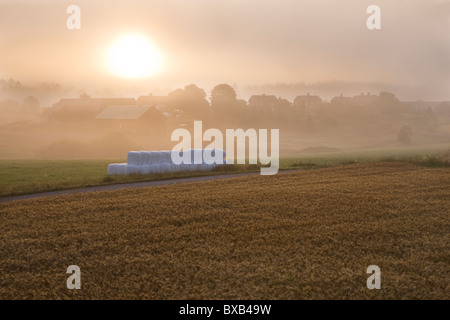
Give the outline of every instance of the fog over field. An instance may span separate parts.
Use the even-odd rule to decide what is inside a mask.
[[[171,132],[178,127],[192,128],[193,120],[203,120],[205,128],[280,128],[280,151],[282,155],[296,154],[305,149],[318,151],[413,146],[448,143],[450,131],[449,110],[450,76],[449,1],[379,1],[381,30],[369,30],[366,26],[368,1],[347,0],[338,2],[329,0],[281,1],[252,0],[208,1],[115,1],[113,6],[102,0],[77,2],[78,17],[66,1],[19,1],[1,0],[0,5],[0,138],[1,158],[122,158],[129,149],[170,149],[174,145],[170,138]],[[112,119],[100,114],[114,105],[143,107],[126,119]]]

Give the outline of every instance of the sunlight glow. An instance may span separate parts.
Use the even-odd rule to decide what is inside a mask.
[[[157,73],[161,67],[161,55],[146,37],[135,34],[120,36],[107,51],[107,64],[109,70],[118,76],[126,78],[143,78],[151,76]]]

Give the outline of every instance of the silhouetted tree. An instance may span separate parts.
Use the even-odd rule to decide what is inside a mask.
[[[209,103],[206,99],[206,93],[204,90],[193,84],[192,84],[185,86],[184,90],[185,100],[185,101],[187,109],[197,113],[202,113],[206,112],[209,107]]]
[[[387,92],[381,92],[378,98],[376,103],[382,112],[383,111],[384,111],[388,113],[395,113],[399,111],[400,111],[403,106],[403,105],[400,101],[394,94]]]
[[[184,108],[182,107],[184,95],[184,90],[179,88],[173,91],[168,94],[168,98],[170,106],[173,109],[178,109],[182,110]]]
[[[214,87],[211,92],[211,105],[213,110],[217,115],[221,116],[225,115],[232,116],[236,116],[237,108],[238,102],[237,104],[236,93],[234,88],[227,84],[219,84]]]
[[[191,84],[184,87],[184,89],[178,89],[168,94],[170,106],[174,109],[178,109],[182,111],[186,116],[194,116],[192,117],[206,116],[209,111],[209,104],[206,98],[206,94],[204,90],[193,84]]]

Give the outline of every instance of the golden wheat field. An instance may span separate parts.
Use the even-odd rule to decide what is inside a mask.
[[[279,299],[450,299],[450,222],[450,170],[446,168],[425,168],[403,163],[362,164],[281,174],[273,176],[259,176],[167,186],[111,191],[0,203],[0,299]],[[68,290],[66,268],[73,263],[81,268],[81,290]],[[366,268],[373,263],[381,268],[381,290],[368,290]]]

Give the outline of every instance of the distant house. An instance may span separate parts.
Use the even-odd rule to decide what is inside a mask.
[[[133,98],[77,98],[73,99],[62,99],[47,110],[49,116],[49,120],[68,122],[92,120],[95,116],[97,114],[106,108],[111,105],[136,105],[136,100]]]
[[[297,96],[294,100],[293,105],[304,110],[309,110],[316,107],[322,103],[323,101],[319,96],[315,95],[310,95],[310,92],[305,95]]]
[[[98,111],[103,109],[110,105],[135,105],[137,101],[133,98],[75,98],[71,99],[62,99],[51,107],[55,111],[57,111],[64,108],[69,109],[75,110],[80,109],[87,109],[93,111]]]
[[[107,125],[121,129],[126,128],[132,129],[144,125],[158,125],[168,116],[161,112],[157,107],[153,106],[127,105],[111,105],[106,108],[96,115],[94,119],[104,125]]]
[[[249,104],[248,105],[253,108],[274,108],[277,102],[277,100],[276,96],[272,95],[268,95],[262,94],[264,95],[252,95],[249,100]]]
[[[353,103],[353,99],[350,97],[346,97],[341,94],[340,96],[336,97],[333,98],[330,102],[335,105],[349,105]]]
[[[369,93],[366,94],[362,93],[361,94],[361,95],[354,96],[352,100],[354,105],[358,106],[367,107],[372,106],[375,104],[379,97],[378,95],[373,95]]]
[[[254,110],[271,111],[275,111],[285,106],[290,105],[289,101],[285,99],[279,98],[273,95],[268,95],[262,94],[264,95],[254,95],[250,97],[248,104],[248,106]]]

